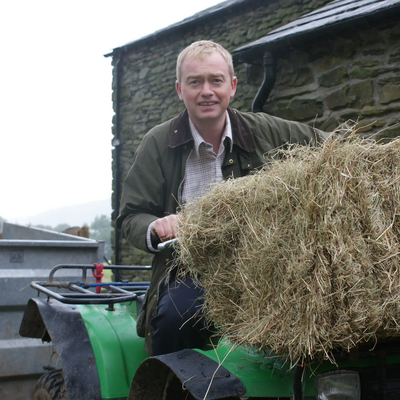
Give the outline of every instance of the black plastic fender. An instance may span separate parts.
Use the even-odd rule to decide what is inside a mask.
[[[28,302],[20,328],[20,335],[24,337],[39,338],[47,342],[52,341],[62,365],[66,391],[66,400],[101,400],[99,380],[93,352],[87,332],[79,311],[75,305],[64,304],[57,301],[44,301],[38,298],[33,298]]]
[[[178,391],[184,389],[188,391],[196,400],[214,400],[226,398],[237,398],[244,395],[246,391],[244,386],[240,380],[225,368],[201,353],[190,349],[186,349],[178,352],[159,356],[150,357],[146,359],[141,363],[134,376],[131,385],[128,400],[159,399],[184,399],[188,393],[179,395]],[[178,379],[178,385],[172,383]]]

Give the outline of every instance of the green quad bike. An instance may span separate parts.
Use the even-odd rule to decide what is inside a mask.
[[[365,348],[359,347],[353,352],[336,356],[337,366],[327,361],[305,367],[291,367],[285,359],[268,352],[257,352],[247,347],[233,347],[222,338],[213,350],[188,349],[162,356],[148,357],[143,347],[143,339],[136,335],[136,320],[148,282],[85,283],[87,271],[95,270],[93,265],[58,265],[51,271],[48,282],[32,282],[31,286],[38,291],[39,297],[30,299],[20,327],[20,334],[25,337],[40,338],[45,342],[51,341],[62,365],[62,369],[53,370],[41,376],[34,389],[33,400],[134,400],[234,399],[353,400],[389,400],[400,399],[400,342],[381,343]],[[54,281],[54,275],[59,269],[76,268],[82,270],[82,281],[65,283]],[[112,270],[125,269],[144,270],[150,267],[120,266],[105,266]]]

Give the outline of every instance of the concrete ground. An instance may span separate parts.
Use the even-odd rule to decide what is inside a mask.
[[[34,386],[39,378],[39,376],[36,377],[31,377],[27,379],[19,380],[21,379],[8,380],[4,381],[0,379],[0,400],[32,400],[32,391]]]

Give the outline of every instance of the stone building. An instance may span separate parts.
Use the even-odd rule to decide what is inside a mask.
[[[288,119],[297,120],[328,131],[349,120],[358,121],[359,132],[366,134],[378,133],[382,136],[394,137],[400,134],[398,126],[400,105],[400,22],[400,0],[228,0],[153,34],[115,49],[105,56],[112,57],[113,75],[113,104],[115,113],[113,121],[113,222],[118,214],[121,186],[131,164],[133,155],[144,134],[155,125],[167,120],[180,112],[183,106],[175,92],[175,62],[180,51],[195,40],[210,39],[220,43],[233,53],[238,85],[238,89],[230,106],[245,111],[253,109]],[[130,248],[117,232],[114,240],[115,264],[149,264],[149,257]]]

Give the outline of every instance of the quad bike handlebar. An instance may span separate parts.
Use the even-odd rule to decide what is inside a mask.
[[[175,243],[179,241],[179,239],[178,238],[175,238],[168,240],[164,242],[159,243],[157,247],[158,250],[163,250],[169,247]]]

